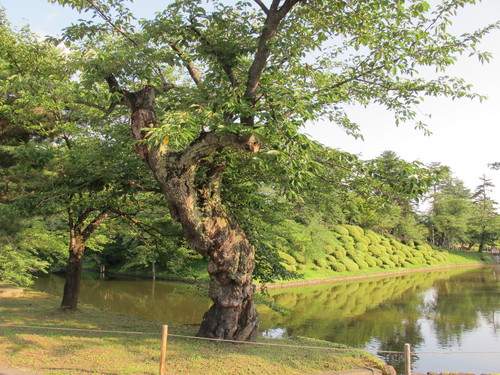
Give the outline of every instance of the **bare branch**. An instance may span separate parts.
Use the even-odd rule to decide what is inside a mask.
[[[201,42],[210,48],[210,52],[215,56],[217,61],[221,66],[224,71],[227,75],[231,83],[232,87],[238,86],[238,82],[231,65],[227,64],[224,60],[224,56],[219,51],[215,49],[211,43],[202,35],[200,31],[193,26],[189,27],[198,37]]]
[[[303,0],[287,0],[279,10],[278,8],[280,1],[278,0],[274,0],[265,22],[259,41],[257,52],[255,54],[253,62],[248,73],[245,96],[252,104],[254,104],[260,79],[270,54],[270,50],[268,44],[276,35],[277,29],[281,20],[285,17],[295,4]]]
[[[107,210],[101,211],[94,220],[92,220],[82,232],[82,234],[84,238],[86,241],[99,226],[101,224],[106,220],[111,212],[108,208]]]
[[[188,60],[184,58],[184,53],[181,47],[173,43],[169,43],[170,47],[175,51],[176,51],[178,56],[183,60],[188,71],[192,79],[195,83],[197,85],[201,84],[202,80],[200,75],[196,68],[195,67],[193,62]]]
[[[267,16],[269,14],[269,10],[261,0],[253,0],[264,12]]]

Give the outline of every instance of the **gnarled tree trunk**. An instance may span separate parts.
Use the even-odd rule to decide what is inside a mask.
[[[221,165],[209,165],[209,156],[216,156],[218,150],[228,148],[257,152],[259,147],[253,136],[231,133],[201,132],[196,140],[179,152],[169,150],[167,137],[162,145],[148,145],[145,141],[145,129],[156,127],[155,105],[155,87],[145,86],[135,93],[122,89],[113,75],[108,75],[106,79],[111,92],[123,95],[121,102],[131,110],[131,128],[133,136],[138,142],[136,147],[137,151],[152,171],[168,203],[172,218],[181,223],[186,240],[194,250],[208,258],[208,272],[211,278],[210,295],[214,303],[203,319],[198,335],[228,339],[247,340],[254,338],[258,329],[258,318],[253,299],[255,289],[252,283],[255,250],[237,223],[228,216],[220,201],[220,175]],[[229,61],[200,35],[200,42],[211,50],[220,66],[227,75],[229,85],[234,89],[241,87],[245,89],[240,97],[250,108],[254,108],[258,100],[258,90],[261,77],[271,52],[269,42],[275,38],[280,23],[300,0],[287,0],[283,2],[275,0],[268,9],[263,3],[259,3],[266,16],[252,63],[248,70],[247,82],[242,86]],[[172,41],[168,44],[177,54],[196,85],[202,84],[202,78],[193,61],[183,51],[183,47]],[[255,115],[248,111],[224,114],[229,120],[234,121],[239,118],[241,124],[248,130],[254,127]],[[160,74],[164,87],[158,89],[165,91],[175,87]]]
[[[181,223],[186,240],[193,249],[208,258],[208,272],[210,276],[210,296],[214,304],[205,314],[198,335],[202,336],[238,340],[249,340],[255,338],[258,331],[258,316],[254,303],[254,294],[255,288],[252,282],[255,250],[237,223],[228,216],[221,203],[219,194],[222,165],[211,165],[205,160],[219,149],[228,147],[255,152],[259,147],[253,136],[241,136],[234,134],[201,133],[197,140],[180,152],[169,151],[165,144],[158,146],[147,146],[144,142],[144,129],[155,125],[154,98],[154,88],[147,86],[135,93],[122,92],[126,102],[131,110],[131,124],[133,137],[139,141],[136,147],[138,153],[150,168],[166,199],[173,219]],[[205,173],[200,184],[195,181],[196,172],[202,169]],[[110,76],[108,82],[112,88],[117,86],[117,82]]]
[[[237,223],[231,219],[222,207],[219,194],[220,170],[207,175],[208,181],[195,187],[193,176],[189,173],[177,176],[170,174],[164,189],[173,218],[179,221],[183,226],[186,239],[195,250],[208,257],[208,272],[210,276],[210,284],[209,295],[214,303],[204,315],[198,334],[199,336],[238,340],[250,340],[255,338],[258,332],[258,316],[254,303],[254,295],[255,287],[252,283],[252,274],[254,267],[255,250]]]

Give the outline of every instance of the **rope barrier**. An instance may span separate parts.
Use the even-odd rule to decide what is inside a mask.
[[[313,349],[329,350],[342,351],[357,351],[377,353],[385,353],[402,354],[402,352],[390,351],[372,351],[363,349],[353,348],[346,348],[326,347],[316,346],[300,345],[278,344],[257,342],[253,342],[232,340],[228,340],[212,338],[207,338],[192,336],[185,336],[181,335],[169,334],[169,336],[173,337],[193,339],[209,341],[217,341],[230,343],[243,344],[262,346],[285,347],[290,348]]]
[[[257,342],[253,342],[212,338],[208,338],[193,336],[181,335],[168,333],[168,337],[172,337],[197,340],[250,345],[261,346],[284,347],[288,348],[313,349],[340,351],[359,351],[378,354],[406,354],[402,351],[388,351],[372,350],[353,348],[346,348],[328,347],[305,345],[299,345],[281,344]],[[117,330],[98,330],[74,328],[56,327],[32,326],[26,325],[0,324],[0,327],[15,328],[38,329],[50,330],[69,331],[79,332],[102,333],[122,334],[143,335],[153,335],[160,336],[160,333],[154,332],[121,331]],[[459,352],[439,351],[434,352],[428,351],[416,352],[412,351],[411,354],[500,354],[500,351],[463,351]]]

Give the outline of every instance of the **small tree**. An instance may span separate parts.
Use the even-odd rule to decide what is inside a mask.
[[[464,186],[463,182],[455,178],[450,177],[443,180],[436,188],[432,196],[430,211],[428,217],[428,223],[431,233],[431,240],[435,245],[447,248],[452,248],[469,242],[468,230],[472,212],[471,192]]]
[[[481,253],[486,247],[495,243],[499,236],[500,230],[500,222],[496,208],[497,203],[491,197],[491,192],[494,186],[490,179],[489,179],[484,175],[480,178],[481,184],[477,186],[475,191],[472,196],[473,200],[473,212],[469,224],[469,236],[472,244],[474,243],[478,244]]]
[[[443,177],[444,169],[437,166],[426,166],[417,161],[409,162],[402,159],[391,151],[385,151],[377,158],[367,162],[367,173],[372,179],[372,194],[386,202],[386,206],[382,209],[384,220],[380,220],[376,225],[388,232],[404,240],[425,240],[427,231],[425,227],[419,220],[415,211],[419,203],[429,193],[432,186]]]

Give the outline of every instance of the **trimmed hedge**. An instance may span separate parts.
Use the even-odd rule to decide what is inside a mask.
[[[341,235],[349,235],[349,233],[348,229],[341,225],[335,225],[333,230]]]
[[[314,262],[318,267],[323,268],[327,268],[328,266],[328,261],[327,263],[326,259],[318,258],[313,260],[315,261]]]
[[[348,271],[353,272],[357,271],[360,269],[358,264],[357,264],[352,260],[351,259],[346,257],[347,258],[343,258],[341,261],[346,267]]]
[[[297,263],[297,262],[294,257],[282,251],[278,251],[278,254],[281,259],[283,259],[285,263],[291,266],[295,266]]]
[[[347,268],[346,267],[343,263],[336,261],[331,264],[331,269],[337,272],[345,272]]]
[[[362,269],[377,267],[385,268],[402,267],[409,267],[417,265],[433,265],[447,260],[449,253],[435,250],[428,244],[420,241],[413,241],[401,242],[392,235],[383,236],[369,230],[365,230],[354,225],[336,225],[329,227],[317,224],[306,226],[290,220],[279,233],[280,237],[274,244],[284,267],[292,272],[309,268],[317,270],[324,269],[330,269],[336,272],[355,271]]]
[[[306,258],[304,254],[300,252],[294,252],[292,255],[298,263],[305,264],[307,262]]]

